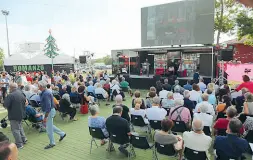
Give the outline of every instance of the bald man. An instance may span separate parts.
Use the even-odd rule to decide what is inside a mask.
[[[209,149],[211,145],[212,139],[211,137],[204,134],[203,130],[204,126],[201,120],[195,119],[192,123],[192,127],[193,131],[188,132],[184,132],[183,134],[184,146],[187,148],[197,151],[204,151],[208,153],[208,149]]]
[[[4,142],[0,142],[0,159],[3,160],[18,160],[18,151],[17,146],[13,143],[8,142],[10,141],[2,141]]]

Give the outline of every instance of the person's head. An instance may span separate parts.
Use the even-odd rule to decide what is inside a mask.
[[[248,117],[244,114],[240,114],[238,118],[242,123],[246,123],[245,122],[247,118]]]
[[[150,92],[153,92],[151,91],[156,92],[156,88],[153,86],[151,87],[150,88]]]
[[[243,126],[241,121],[240,120],[236,118],[232,118],[229,122],[227,129],[227,132],[233,134],[239,134],[240,132],[240,130],[242,127]]]
[[[68,93],[64,93],[66,94],[63,94],[62,99],[65,100],[70,101],[70,97]]]
[[[207,89],[209,89],[213,91],[214,89],[214,84],[213,83],[209,83],[207,86]]]
[[[197,84],[193,84],[192,86],[193,90],[198,91],[200,91],[200,89],[198,85]]]
[[[47,82],[43,80],[42,80],[38,82],[39,90],[41,90],[42,91],[47,89]]]
[[[237,111],[235,107],[234,106],[230,106],[226,111],[226,114],[228,118],[233,118],[237,115]]]
[[[201,120],[197,119],[194,119],[192,123],[192,128],[194,132],[201,132],[203,130],[204,126]]]
[[[164,79],[164,84],[168,84],[168,79]]]
[[[169,91],[167,94],[167,98],[169,99],[173,99],[173,92]]]
[[[117,104],[122,104],[122,101],[123,99],[121,95],[117,95],[115,98],[116,105]]]
[[[71,88],[71,92],[76,92],[77,90],[75,86],[74,86]]]
[[[89,81],[89,85],[92,86],[93,86],[93,81]]]
[[[153,103],[152,106],[160,106],[160,101],[162,100],[158,97],[156,95],[153,99]]]
[[[189,90],[185,90],[183,94],[184,94],[184,98],[189,99],[190,95],[190,91]]]
[[[154,98],[156,96],[156,92],[152,91],[150,91],[148,95],[150,98]]]
[[[175,99],[174,102],[175,102],[175,106],[183,106],[184,104],[184,100],[182,99]]]
[[[99,82],[97,85],[97,88],[101,88],[102,86]]]
[[[174,88],[174,92],[176,93],[180,93],[181,89],[182,88],[178,85],[177,84]]]
[[[51,87],[51,85],[49,84],[47,84],[47,89],[50,89]]]
[[[249,82],[250,80],[249,76],[247,75],[243,75],[242,78],[244,82]]]
[[[136,111],[137,110],[139,110],[142,104],[142,99],[140,98],[136,98],[134,101]]]
[[[78,87],[78,93],[83,93],[85,91],[85,87],[86,86],[82,85]]]
[[[4,142],[0,142],[0,159],[3,160],[18,160],[18,151],[17,146],[13,143],[8,142],[10,141],[2,141]]]
[[[122,115],[122,112],[123,110],[121,106],[115,106],[113,109],[113,114],[117,114]]]
[[[161,121],[161,130],[165,132],[169,132],[174,125],[174,122],[171,120],[169,119],[165,119]]]
[[[112,85],[116,85],[117,84],[117,80],[113,79],[115,80],[112,80]]]
[[[229,105],[230,107],[231,103],[231,100],[229,96],[228,95],[224,95],[223,97],[222,95],[222,102]]]
[[[89,109],[92,116],[95,116],[99,114],[99,108],[97,104],[94,104],[90,106]]]
[[[212,89],[207,89],[207,94],[210,95],[214,92],[213,91]]]
[[[179,80],[175,80],[175,85],[179,85]]]
[[[24,89],[26,91],[30,91],[31,89],[31,84],[30,86],[29,84],[25,86]]]
[[[17,83],[10,83],[9,88],[10,86],[10,92],[12,92],[17,89],[18,89],[18,87]]]
[[[140,98],[141,94],[139,90],[136,90],[134,94],[135,99],[136,98]]]
[[[245,100],[248,102],[253,102],[253,95],[249,92],[245,94]]]
[[[203,113],[207,113],[208,111],[208,105],[206,103],[202,103],[200,107],[200,112]]]
[[[204,93],[205,94],[201,94],[203,95],[201,96],[203,101],[208,101],[208,94]]]

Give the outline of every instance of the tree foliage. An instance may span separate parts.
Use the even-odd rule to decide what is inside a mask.
[[[108,55],[102,58],[96,59],[95,60],[94,62],[97,63],[104,63],[106,65],[111,65],[112,64],[112,60],[111,56]]]
[[[0,48],[0,70],[3,70],[4,64],[4,52],[2,48]]]

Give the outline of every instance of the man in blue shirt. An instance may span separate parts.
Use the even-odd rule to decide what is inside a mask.
[[[191,80],[188,80],[186,85],[183,86],[184,89],[187,90],[191,91],[192,89]]]
[[[91,81],[89,81],[89,86],[87,87],[87,91],[88,93],[92,93],[95,94],[95,87],[93,86],[93,82]]]
[[[230,120],[227,131],[227,136],[217,136],[214,142],[214,149],[216,149],[217,159],[217,160],[230,159],[241,159],[242,155],[242,154],[246,152],[248,148],[248,142],[244,139],[243,139],[238,136],[241,128],[242,128],[242,124],[240,120],[236,118],[234,118]]]
[[[66,133],[65,133],[53,125],[53,119],[55,116],[56,112],[54,107],[53,96],[51,91],[47,89],[47,82],[45,81],[39,81],[39,88],[41,91],[40,97],[41,101],[41,108],[44,113],[45,116],[43,121],[46,125],[46,129],[50,142],[50,144],[45,147],[45,149],[49,149],[54,147],[55,146],[55,142],[53,133],[55,132],[56,134],[60,135],[60,137],[59,141],[61,141],[66,137]]]

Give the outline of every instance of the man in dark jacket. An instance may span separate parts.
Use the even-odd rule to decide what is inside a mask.
[[[18,85],[15,83],[11,83],[10,86],[10,93],[6,98],[4,102],[4,106],[8,111],[8,119],[10,120],[11,130],[13,135],[15,139],[15,142],[17,146],[19,149],[23,148],[23,146],[27,141],[22,125],[22,121],[25,117],[26,116],[25,111],[25,106],[27,103],[26,99],[23,93],[18,89]]]

